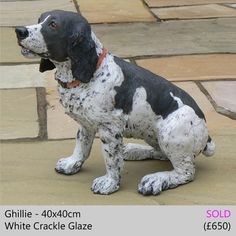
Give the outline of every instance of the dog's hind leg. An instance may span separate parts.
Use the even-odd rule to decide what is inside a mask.
[[[71,175],[77,173],[81,168],[84,162],[89,156],[94,138],[96,133],[92,130],[87,129],[83,127],[82,127],[77,131],[76,144],[73,154],[69,157],[60,159],[57,163],[55,169],[58,173],[66,174],[67,175]]]
[[[193,109],[187,106],[183,106],[171,114],[166,119],[162,120],[157,123],[158,133],[158,142],[162,151],[163,151],[171,162],[174,169],[171,171],[159,172],[147,175],[143,177],[138,187],[139,192],[145,195],[151,195],[149,194],[157,195],[163,190],[173,188],[191,181],[194,179],[195,171],[194,160],[197,155],[203,150],[206,145],[208,137],[208,132],[206,126],[205,120],[198,117],[195,113]]]
[[[130,143],[124,145],[124,160],[130,161],[131,160],[144,160],[148,159],[163,160],[168,160],[168,159],[164,153],[160,150],[158,150],[150,146],[146,145]]]
[[[160,193],[161,191],[177,187],[179,185],[185,184],[193,180],[194,178],[195,171],[194,160],[193,162],[194,156],[187,156],[185,157],[176,157],[177,161],[172,161],[173,166],[175,170],[169,171],[159,172],[147,175],[143,177],[138,187],[138,191],[144,195],[156,195]]]

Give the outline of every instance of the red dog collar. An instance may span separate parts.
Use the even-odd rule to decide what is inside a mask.
[[[96,69],[98,69],[102,63],[102,62],[106,55],[107,51],[107,49],[105,48],[103,48],[102,52],[99,57],[96,67]]]
[[[69,83],[65,83],[59,80],[58,81],[59,84],[64,88],[71,89],[77,87],[80,83],[81,81],[77,79],[77,80],[74,81]],[[107,51],[107,49],[105,48],[103,48],[102,53],[100,54],[96,67],[96,71],[99,68],[102,63],[102,62],[106,55]]]

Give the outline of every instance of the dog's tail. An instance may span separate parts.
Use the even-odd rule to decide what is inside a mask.
[[[215,144],[209,135],[208,138],[207,143],[202,153],[206,156],[210,156],[214,155],[215,151]]]

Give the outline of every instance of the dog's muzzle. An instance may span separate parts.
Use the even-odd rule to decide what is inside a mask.
[[[31,58],[32,57],[39,56],[45,58],[49,58],[50,56],[49,52],[39,53],[35,52],[28,48],[23,45],[22,46],[22,41],[28,37],[29,36],[29,32],[27,28],[23,26],[19,27],[17,27],[15,28],[15,32],[17,37],[19,46],[21,46],[21,52],[23,56]]]

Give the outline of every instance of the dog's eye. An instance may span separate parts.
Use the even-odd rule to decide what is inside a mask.
[[[49,25],[52,29],[56,29],[57,28],[57,24],[53,21],[49,23]]]

